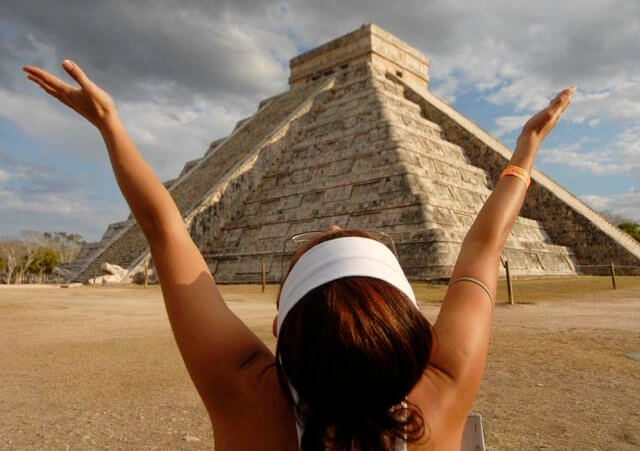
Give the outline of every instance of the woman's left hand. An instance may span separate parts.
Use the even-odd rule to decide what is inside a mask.
[[[555,126],[570,104],[572,97],[577,88],[574,86],[558,93],[548,106],[530,118],[524,126],[518,140],[535,140],[539,144],[542,142]]]

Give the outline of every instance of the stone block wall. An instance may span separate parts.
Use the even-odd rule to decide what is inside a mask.
[[[256,282],[260,280],[262,264],[266,264],[268,281],[277,282],[294,249],[282,249],[286,238],[298,232],[326,229],[329,225],[385,231],[394,238],[402,266],[410,279],[441,279],[449,276],[465,235],[479,209],[490,193],[491,176],[496,170],[477,163],[475,148],[464,141],[450,142],[450,125],[426,114],[424,105],[407,95],[406,86],[390,78],[385,71],[369,63],[362,63],[338,72],[333,76],[274,97],[249,120],[243,120],[230,137],[213,143],[204,158],[189,163],[170,191],[183,214],[191,234],[220,283]],[[574,274],[576,261],[572,250],[553,241],[540,221],[519,217],[507,242],[503,257],[510,260],[514,274]],[[84,268],[79,279],[88,279],[104,260],[133,270],[148,256],[146,240],[135,224],[124,222],[113,226],[105,234],[113,241],[96,250],[98,257]]]
[[[428,69],[428,58],[423,53],[377,26],[373,24],[367,24],[354,31],[295,57],[290,60],[290,86],[296,86],[311,82],[345,69],[349,66],[354,66],[368,63],[381,70],[395,73],[403,78],[405,82],[415,86],[426,86],[429,80]]]
[[[237,215],[224,225],[211,241],[198,247],[209,249],[205,257],[219,282],[259,282],[262,262],[266,267],[268,281],[277,282],[293,249],[282,249],[287,237],[303,231],[324,230],[332,223],[345,227],[381,230],[394,237],[403,269],[411,279],[436,279],[448,277],[473,218],[490,192],[486,172],[470,164],[463,148],[443,140],[443,128],[422,116],[420,106],[403,97],[403,88],[387,80],[385,72],[367,62],[337,72],[334,88],[318,96],[307,113],[296,120],[295,133],[290,133],[270,168],[250,184],[254,189],[245,199]],[[550,244],[539,222],[520,218],[510,239],[510,257],[516,272],[520,269],[542,274],[573,274],[572,255],[567,248]],[[197,217],[194,222],[203,230],[217,218]]]

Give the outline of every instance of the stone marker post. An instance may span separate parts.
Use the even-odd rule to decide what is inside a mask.
[[[509,303],[510,305],[514,305],[513,289],[512,285],[512,281],[509,268],[509,262],[507,259],[505,262],[505,267],[507,282],[508,295]]]
[[[616,289],[615,270],[613,261],[610,264],[610,271],[612,282],[612,284],[613,290],[617,290]]]

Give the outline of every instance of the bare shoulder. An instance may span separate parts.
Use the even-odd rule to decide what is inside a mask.
[[[440,449],[450,449],[459,448],[462,434],[469,408],[464,398],[459,396],[459,387],[449,374],[433,366],[429,366],[421,379],[411,392],[407,398],[421,410],[425,426],[425,435],[421,441],[409,445],[409,451],[416,451]]]
[[[297,451],[298,445],[292,404],[279,381],[274,359],[270,362],[263,360],[255,363],[248,370],[239,389],[241,395],[235,397],[235,402],[231,405],[226,406],[221,410],[208,409],[214,432],[215,450],[258,449],[272,450]]]

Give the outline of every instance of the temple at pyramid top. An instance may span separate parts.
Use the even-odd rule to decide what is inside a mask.
[[[372,23],[291,59],[290,89],[260,101],[254,114],[239,121],[228,136],[214,140],[201,158],[187,162],[178,177],[164,183],[182,214],[193,240],[201,251],[218,283],[259,283],[263,269],[268,282],[278,282],[292,254],[286,238],[301,232],[324,230],[331,225],[384,232],[393,237],[401,266],[410,280],[448,279],[466,234],[512,153],[510,149],[428,90],[428,60],[424,54]],[[613,262],[628,273],[640,263],[640,245],[549,177],[534,169],[526,201],[501,254],[502,261],[508,261],[511,274],[540,276],[605,272],[609,269],[596,266]],[[100,241],[87,244],[69,268],[75,280],[85,281],[100,273],[106,263],[120,265],[129,276],[138,274],[151,262],[147,242],[133,218],[109,225]]]
[[[368,62],[373,66],[394,74],[409,85],[418,88],[426,88],[429,80],[428,71],[429,61],[423,53],[374,24],[366,24],[358,29],[295,57],[290,60],[290,73],[289,82],[292,87],[301,84],[308,83],[332,74],[338,70],[344,70],[349,66],[364,62]]]

